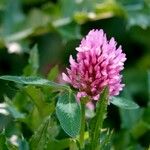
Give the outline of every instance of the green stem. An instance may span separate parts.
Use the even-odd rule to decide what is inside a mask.
[[[84,139],[85,125],[85,105],[81,100],[81,124],[80,137],[80,148],[83,149],[84,149]]]
[[[96,110],[96,115],[93,121],[91,137],[91,150],[99,150],[100,148],[100,139],[101,129],[106,115],[107,109],[107,95],[108,97],[107,89],[105,89],[101,95],[101,99],[99,101],[97,105],[98,105],[97,109]]]
[[[98,148],[98,144],[100,140],[100,138],[99,138],[101,133],[101,129],[103,124],[104,118],[103,120],[104,112],[103,114],[101,110],[99,113],[100,113],[99,117],[96,124],[95,123],[95,128],[94,135],[92,139],[92,150],[94,150],[98,149],[97,146]]]

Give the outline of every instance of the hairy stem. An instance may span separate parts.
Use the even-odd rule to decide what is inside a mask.
[[[100,148],[100,138],[101,130],[104,120],[106,116],[107,108],[108,98],[107,100],[108,94],[107,89],[104,89],[103,94],[102,92],[101,97],[97,104],[96,115],[94,119],[93,120],[91,132],[92,132],[91,135],[91,150],[99,150]]]
[[[85,125],[85,105],[81,100],[81,124],[80,137],[80,148],[83,149],[84,149],[84,139]]]

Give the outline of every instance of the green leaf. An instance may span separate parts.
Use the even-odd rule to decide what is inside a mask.
[[[49,139],[50,141],[49,136],[53,137],[53,134],[49,133],[49,129],[52,129],[50,128],[55,129],[53,128],[54,126],[53,120],[49,117],[48,116],[45,120],[37,130],[38,131],[35,131],[34,135],[31,137],[30,142],[30,148],[33,150],[42,150],[47,147],[47,146]],[[56,137],[56,134],[55,135]]]
[[[137,124],[138,120],[140,120],[141,116],[142,116],[143,110],[141,109],[130,109],[132,110],[124,109],[120,108],[119,110],[121,119],[121,128],[126,129],[130,129]]]
[[[8,35],[14,32],[19,29],[20,26],[23,22],[25,18],[23,13],[22,12],[21,8],[21,4],[19,0],[13,0],[15,1],[9,0],[8,0],[6,4],[6,8],[4,16],[3,30],[3,34],[6,35]]]
[[[110,102],[115,105],[121,108],[126,109],[136,109],[140,107],[134,102],[130,100],[120,97],[112,97],[112,100]]]
[[[8,150],[7,146],[6,145],[6,138],[4,134],[4,132],[3,132],[1,133],[0,134],[0,150],[2,149],[3,150]]]
[[[24,75],[34,75],[32,76],[36,75],[39,67],[39,56],[37,46],[36,44],[30,52],[29,63],[28,61],[29,64],[25,67],[24,71]]]
[[[17,108],[10,99],[6,96],[4,96],[4,98],[6,102],[6,108],[10,114],[11,114],[13,118],[17,119],[21,119],[25,118],[25,115],[18,110]],[[4,102],[4,104],[5,104],[5,103]]]
[[[33,10],[32,8],[28,15],[28,17],[26,21],[27,21],[27,26],[29,27],[33,27],[35,29],[39,27],[45,27],[46,29],[46,27],[50,22],[49,16],[47,15],[42,11],[41,10],[41,9],[34,8]]]
[[[14,33],[5,37],[5,41],[10,42],[21,40],[26,38],[31,35],[34,31],[33,28],[28,28],[30,29],[25,29]]]
[[[44,94],[41,90],[40,88],[37,88],[33,86],[28,86],[24,89],[27,94],[31,99],[34,103],[37,108],[39,113],[39,118],[40,116],[42,120],[43,118],[44,117],[50,115],[54,110],[55,109],[53,104],[52,106],[52,103],[47,103],[45,100]],[[43,108],[45,109],[40,109]]]
[[[149,102],[149,107],[150,105],[150,70],[148,70],[148,90]]]
[[[59,33],[60,33],[63,38],[64,39],[69,40],[76,39],[80,39],[81,37],[80,30],[80,26],[74,22],[70,22],[72,23],[65,25],[58,28],[57,29]]]
[[[150,130],[150,124],[149,124],[145,122],[141,119],[141,120],[138,121],[132,129],[131,131],[132,135],[135,139],[137,139],[144,135],[144,134]]]
[[[59,89],[64,89],[68,90],[69,88],[68,86],[55,83],[39,77],[35,77],[31,76],[30,77],[18,76],[11,76],[8,75],[4,76],[0,76],[0,79],[10,81],[12,81],[16,83],[29,85],[42,86],[48,86],[52,88]]]
[[[24,139],[23,138],[20,142],[19,140],[19,150],[29,150],[29,146],[28,142]]]
[[[145,3],[141,4],[139,8],[136,8],[135,5],[131,5],[128,7],[127,7],[126,11],[127,9],[128,19],[128,27],[135,26],[139,26],[144,29],[148,28],[150,25],[150,16],[149,18],[150,12],[150,8],[146,3],[144,4]]]
[[[103,135],[102,134],[103,138],[102,136],[101,139],[100,143],[101,141],[100,145],[100,149],[103,149],[109,146],[110,146],[110,142],[113,134],[113,129],[111,132],[110,129],[107,129],[106,133],[102,133]]]
[[[8,140],[7,139],[6,144],[9,150],[18,150],[18,146],[15,145]]]
[[[85,12],[89,11],[87,12],[92,12],[94,7],[96,4],[96,0],[91,0],[93,1],[89,0],[76,1],[64,0],[60,0],[59,3],[60,1],[61,9],[61,13],[65,18],[69,18],[70,16],[70,18],[75,14],[73,13],[80,11],[81,13],[81,11]]]
[[[124,10],[121,5],[120,5],[114,1],[113,0],[111,1],[108,0],[102,3],[100,3],[97,5],[96,6],[97,20],[98,18],[100,19],[107,18],[115,16],[122,16],[120,17],[124,16],[122,17],[126,16],[126,14]]]
[[[74,94],[73,95],[72,91],[68,91],[70,92],[65,92],[60,94],[56,107],[56,113],[61,125],[61,126],[64,130],[69,136],[74,137],[78,135],[80,130],[80,126],[81,116],[80,108],[77,102],[76,101]]]
[[[23,119],[25,117],[24,114],[20,113],[17,109],[12,103],[10,100],[6,100],[8,101],[5,103],[0,103],[0,113],[2,113],[2,114],[7,116],[8,115],[10,114],[13,118],[18,119]]]
[[[82,24],[90,20],[91,21],[100,20],[113,17],[115,16],[119,16],[123,17],[126,16],[126,12],[125,11],[121,6],[120,4],[113,0],[109,1],[111,0],[105,0],[105,1],[98,3],[96,3],[92,9],[92,11],[85,11],[79,10],[81,11],[76,11],[74,15],[75,20],[80,24]],[[91,4],[89,3],[92,7],[92,5],[93,1],[91,1]]]
[[[54,150],[52,149],[60,150],[67,149],[69,147],[70,143],[70,139],[64,139],[60,140],[53,140],[48,142],[47,149],[45,150]]]
[[[98,150],[100,147],[100,136],[101,130],[103,123],[104,120],[106,116],[108,101],[108,88],[106,87],[103,91],[100,96],[100,98],[96,105],[96,114],[92,121],[91,122],[90,127],[91,131],[90,129],[91,143],[91,150]]]
[[[129,27],[137,25],[144,29],[148,28],[150,23],[149,14],[147,13],[148,14],[144,13],[143,13],[135,11],[136,12],[130,12],[129,16],[128,25]]]
[[[56,66],[55,66],[50,70],[48,74],[47,79],[53,81],[57,78],[59,71],[57,64]]]
[[[16,119],[21,119],[25,118],[24,114],[20,113],[15,107],[9,106],[7,108],[10,114]]]

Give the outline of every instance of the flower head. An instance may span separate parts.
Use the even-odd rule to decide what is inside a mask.
[[[105,33],[104,33],[102,29],[100,30],[94,30],[94,29],[90,31],[86,37],[82,39],[81,44],[75,49],[79,52],[77,52],[77,57],[76,61],[74,60],[72,56],[71,55],[69,60],[70,64],[70,70],[68,67],[67,70],[68,75],[67,76],[64,72],[62,75],[64,80],[69,83],[75,88],[79,90],[77,94],[77,98],[79,99],[82,97],[88,96],[92,99],[94,100],[98,100],[100,95],[100,94],[105,86],[108,86],[109,92],[109,96],[114,96],[119,94],[119,93],[122,89],[124,85],[124,84],[121,83],[122,77],[122,75],[120,75],[120,71],[123,70],[124,63],[126,59],[126,54],[122,53],[122,49],[120,45],[117,49],[116,46],[117,44],[113,37],[109,40],[108,40]]]

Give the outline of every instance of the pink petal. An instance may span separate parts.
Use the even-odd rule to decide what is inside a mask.
[[[69,77],[64,73],[62,73],[62,79],[67,82],[70,83],[71,83],[71,81]]]

